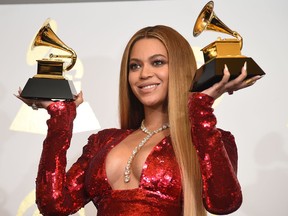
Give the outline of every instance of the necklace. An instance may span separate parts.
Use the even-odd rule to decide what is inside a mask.
[[[169,124],[165,124],[161,126],[161,127],[156,130],[152,131],[150,131],[146,128],[144,124],[144,119],[141,123],[141,127],[140,128],[143,132],[147,134],[147,136],[136,146],[132,152],[132,153],[129,158],[125,167],[124,176],[124,181],[125,183],[129,183],[130,179],[131,169],[131,165],[134,158],[139,151],[150,138],[155,134],[161,132],[161,131],[166,129],[170,127]]]

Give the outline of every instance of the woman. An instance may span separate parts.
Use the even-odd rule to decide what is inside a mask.
[[[121,129],[106,129],[90,136],[81,156],[73,166],[66,173],[66,154],[72,135],[73,120],[76,115],[76,109],[83,101],[82,91],[73,102],[36,101],[36,106],[47,109],[51,117],[47,122],[48,126],[48,133],[44,143],[36,183],[36,201],[40,211],[44,215],[68,215],[76,212],[88,202],[92,200],[97,208],[98,215],[178,215],[197,216],[206,215],[206,210],[215,214],[228,214],[238,209],[242,201],[241,189],[236,176],[237,170],[237,151],[233,136],[228,132],[216,128],[216,120],[211,107],[215,99],[227,92],[231,94],[235,91],[252,85],[261,77],[257,76],[245,81],[247,74],[245,64],[242,69],[242,73],[232,81],[228,81],[230,74],[225,66],[223,79],[218,83],[200,93],[189,93],[189,89],[195,74],[196,66],[194,55],[189,43],[176,31],[166,26],[153,26],[139,30],[129,41],[124,52],[121,65],[119,94],[120,100],[120,119]],[[25,99],[18,97],[31,107],[35,101]]]

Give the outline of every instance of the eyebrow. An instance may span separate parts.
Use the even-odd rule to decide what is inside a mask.
[[[155,54],[151,56],[150,55],[149,60],[157,57],[164,57],[166,60],[167,58],[168,57],[162,54]],[[131,60],[136,61],[142,61],[140,59],[136,58],[131,58],[128,60],[133,61]]]

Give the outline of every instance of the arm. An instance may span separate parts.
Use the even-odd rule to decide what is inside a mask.
[[[240,206],[242,202],[242,195],[240,185],[237,179],[236,173],[237,171],[237,151],[234,137],[229,132],[225,132],[216,128],[216,119],[213,113],[212,105],[215,100],[211,97],[202,93],[195,93],[190,95],[189,102],[189,117],[192,127],[192,140],[197,152],[199,161],[202,178],[202,195],[205,208],[210,212],[216,214],[227,214],[237,210]]]
[[[40,161],[36,183],[36,202],[40,211],[44,215],[56,215],[58,216],[71,214],[76,212],[90,200],[88,196],[85,192],[84,183],[85,171],[91,158],[97,150],[97,139],[93,136],[90,137],[87,145],[83,149],[83,154],[66,174],[66,157],[67,149],[69,148],[72,135],[73,121],[76,115],[76,105],[72,102],[56,102],[48,106],[47,109],[51,117],[47,122],[48,128],[48,133],[43,145],[43,149]]]

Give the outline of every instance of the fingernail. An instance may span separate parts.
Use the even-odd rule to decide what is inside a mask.
[[[247,62],[245,61],[243,68],[246,70],[247,70]]]
[[[226,64],[224,64],[224,69],[227,70],[228,70],[228,68]]]
[[[265,75],[258,75],[254,77],[258,80],[260,79]]]

